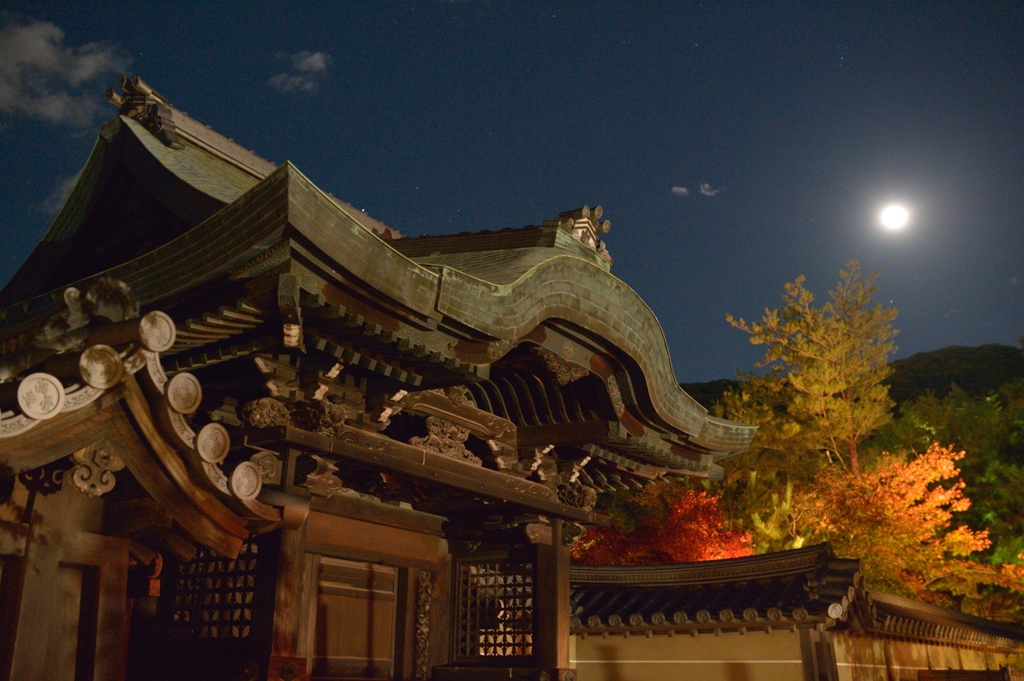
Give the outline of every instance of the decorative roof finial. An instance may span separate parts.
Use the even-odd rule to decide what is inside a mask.
[[[560,213],[558,220],[550,220],[543,222],[544,226],[556,226],[572,235],[575,239],[592,250],[609,263],[612,261],[605,244],[598,236],[606,233],[610,230],[611,224],[610,220],[599,221],[603,214],[603,208],[599,205],[593,208],[586,205],[577,209]]]
[[[172,109],[168,101],[156,92],[137,75],[129,79],[126,75],[120,74],[118,81],[123,93],[119,93],[113,88],[108,88],[106,93],[108,101],[119,107],[119,114],[133,119],[140,123],[166,146],[176,149],[183,149],[174,124]]]

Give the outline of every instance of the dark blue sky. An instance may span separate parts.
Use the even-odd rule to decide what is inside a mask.
[[[952,344],[1014,343],[1024,331],[1024,6],[1020,3],[806,3],[752,7],[752,3],[542,3],[471,2],[267,4],[111,3],[16,3],[0,22],[0,148],[5,182],[0,195],[0,283],[7,281],[48,226],[64,183],[84,164],[101,120],[114,115],[101,96],[120,68],[140,75],[179,108],[276,163],[290,159],[315,183],[410,236],[535,224],[583,204],[602,204],[613,226],[607,240],[616,273],[646,299],[664,326],[681,381],[731,377],[762,354],[723,321],[727,312],[750,318],[779,303],[783,283],[805,273],[812,289],[824,295],[848,259],[882,271],[880,299],[899,308],[899,357]],[[886,233],[876,225],[876,212],[890,199],[912,208],[912,225],[902,233]],[[702,181],[718,193],[702,195]]]

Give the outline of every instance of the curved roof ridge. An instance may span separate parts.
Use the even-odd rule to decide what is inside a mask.
[[[831,560],[836,559],[830,543],[826,542],[805,548],[736,558],[730,558],[696,562],[648,565],[581,565],[575,564],[570,567],[570,579],[575,584],[614,584],[675,585],[724,582],[753,578],[763,579],[772,577],[796,574],[816,569]]]
[[[887,610],[900,611],[901,615],[935,623],[942,620],[952,626],[961,625],[981,630],[993,635],[1024,640],[1024,627],[1013,623],[996,621],[944,607],[893,594],[871,590],[865,590],[871,601],[883,611]]]
[[[645,376],[650,399],[657,413],[668,429],[687,434],[696,445],[729,453],[745,451],[757,427],[708,416],[707,410],[682,389],[675,377],[666,337],[656,315],[632,288],[606,270],[585,260],[566,254],[547,259],[510,284],[494,284],[447,266],[441,266],[441,285],[437,300],[437,311],[495,338],[513,340],[523,337],[543,321],[556,318],[574,322],[609,340],[635,362]]]

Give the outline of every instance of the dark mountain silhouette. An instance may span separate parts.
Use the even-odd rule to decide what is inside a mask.
[[[1020,348],[995,344],[989,344],[977,347],[951,346],[933,351],[918,353],[909,357],[891,362],[894,372],[887,380],[892,398],[897,404],[911,400],[929,391],[940,397],[946,396],[953,382],[970,395],[979,396],[991,393],[1004,383],[1015,378],[1024,378],[1024,354]],[[682,383],[683,389],[701,404],[711,409],[726,391],[739,385],[736,380],[721,379],[703,383]]]
[[[905,402],[929,391],[942,398],[948,393],[953,382],[971,396],[983,396],[995,391],[1004,383],[1012,379],[1024,377],[1024,355],[1020,348],[994,344],[977,347],[951,346],[934,351],[918,353],[910,357],[892,362],[894,373],[887,381],[890,386],[890,396],[898,403]]]

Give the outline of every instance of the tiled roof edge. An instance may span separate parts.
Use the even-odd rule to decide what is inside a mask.
[[[813,546],[784,552],[770,553],[747,557],[678,564],[618,566],[600,565],[573,565],[570,569],[570,581],[575,584],[617,584],[638,586],[647,585],[679,585],[701,583],[716,583],[755,578],[767,578],[815,570],[834,556],[830,544],[824,543]]]

